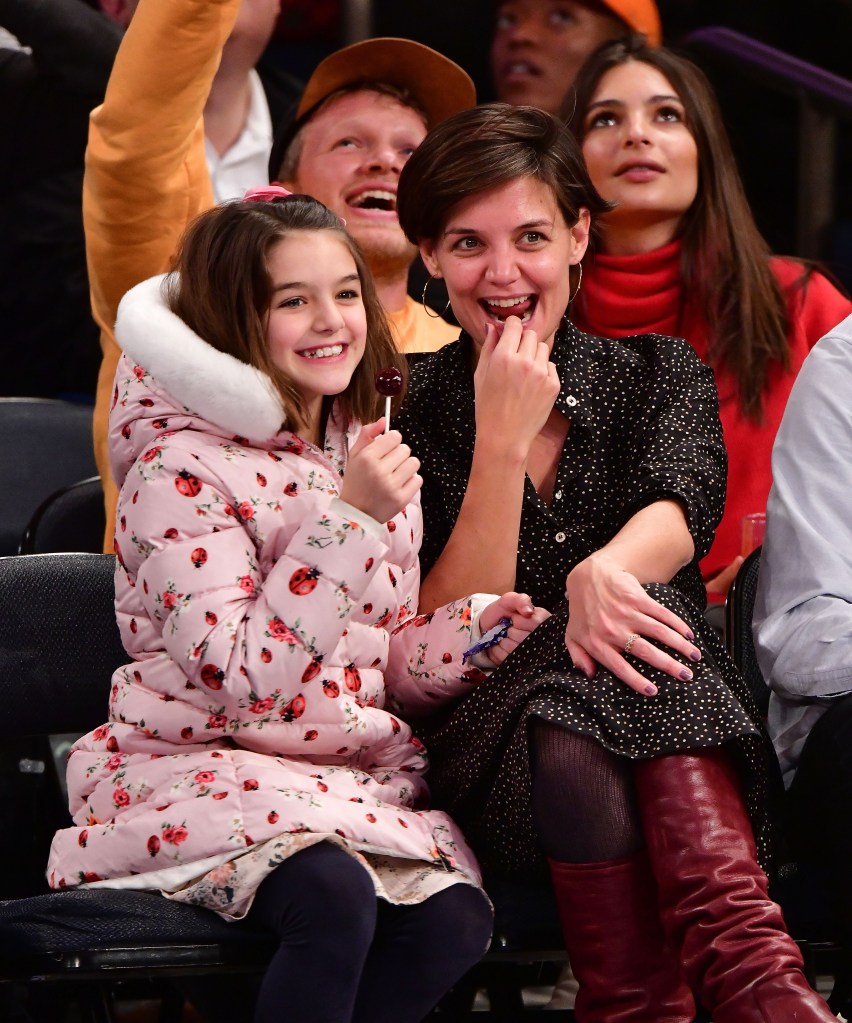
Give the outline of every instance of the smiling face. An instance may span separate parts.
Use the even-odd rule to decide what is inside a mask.
[[[684,215],[696,198],[698,187],[698,147],[687,125],[684,106],[667,78],[658,69],[640,61],[632,60],[614,67],[602,76],[583,119],[583,154],[591,177],[600,194],[618,204],[616,209],[606,215],[602,242],[606,251],[648,251],[668,243],[678,234]]]
[[[498,6],[490,57],[492,75],[498,99],[514,105],[535,105],[556,114],[582,63],[597,46],[626,32],[626,26],[616,17],[591,8],[576,0],[508,0]]]
[[[304,127],[297,169],[287,187],[314,196],[345,220],[347,228],[362,248],[372,273],[380,276],[406,270],[416,252],[401,232],[396,211],[396,198],[400,172],[410,156],[426,135],[426,126],[419,113],[389,96],[366,89],[338,97],[317,113]]]
[[[510,314],[520,317],[525,328],[534,329],[539,339],[550,343],[569,302],[571,287],[568,269],[583,257],[588,240],[589,214],[584,209],[576,225],[567,225],[550,187],[534,177],[520,177],[464,200],[454,207],[437,241],[422,244],[421,251],[430,273],[445,278],[455,316],[479,346],[485,338],[485,323],[493,323],[500,332]]]
[[[272,301],[265,327],[266,339],[272,361],[293,383],[303,398],[313,439],[317,440],[322,397],[345,391],[364,353],[367,331],[367,321],[356,264],[344,241],[330,231],[293,231],[270,248],[267,262],[273,288]]]

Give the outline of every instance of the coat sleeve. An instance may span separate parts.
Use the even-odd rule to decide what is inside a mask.
[[[839,323],[852,313],[852,301],[821,274],[815,272],[807,283],[802,301],[802,317],[805,335],[811,347]]]
[[[431,612],[414,616],[401,623],[391,636],[385,683],[388,696],[388,707],[406,719],[429,715],[442,704],[460,698],[486,678],[486,672],[463,659],[463,653],[478,637],[478,615],[493,596],[476,595],[455,602]]]
[[[282,501],[281,518],[298,506],[298,521],[291,520],[287,540],[271,568],[262,572],[251,532],[252,509],[233,505],[228,492],[206,459],[176,445],[157,447],[153,458],[143,455],[130,472],[123,488],[117,535],[118,554],[128,576],[136,608],[140,601],[151,627],[145,632],[128,622],[119,603],[121,631],[149,648],[138,655],[151,658],[160,646],[200,693],[216,693],[224,714],[237,720],[260,700],[282,705],[300,691],[305,670],[329,658],[340,642],[374,575],[385,568],[386,544],[352,518],[337,511],[333,497],[314,492],[297,502]],[[274,650],[275,670],[265,670]]]
[[[119,300],[133,285],[169,269],[181,235],[196,215],[213,205],[212,187],[206,165],[202,114],[224,46],[240,8],[240,0],[142,0],[119,48],[102,106],[92,112],[83,185],[83,214],[93,315],[101,331],[103,361],[99,375],[93,429],[97,463],[108,494],[113,494],[107,447],[108,415],[119,351],[113,332]],[[109,506],[107,535],[114,510]]]
[[[385,686],[388,708],[406,719],[431,713],[442,703],[462,696],[486,676],[481,670],[463,662],[462,654],[477,637],[478,612],[494,597],[466,598],[426,614],[415,614],[418,603],[420,575],[418,554],[423,536],[423,520],[419,494],[406,510],[405,520],[411,526],[411,542],[407,559],[399,564],[402,577],[394,581],[403,617],[391,632],[385,674]]]

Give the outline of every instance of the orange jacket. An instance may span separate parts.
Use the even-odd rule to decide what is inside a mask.
[[[170,267],[178,242],[189,221],[214,203],[205,157],[202,115],[223,47],[239,11],[241,0],[171,0],[167,3],[141,4],[120,46],[102,105],[92,111],[83,185],[83,211],[93,315],[99,326],[103,360],[99,374],[94,419],[95,455],[105,489],[107,512],[107,548],[112,550],[112,531],[117,492],[110,472],[107,448],[107,424],[115,371],[120,353],[113,330],[119,300],[133,285]]]

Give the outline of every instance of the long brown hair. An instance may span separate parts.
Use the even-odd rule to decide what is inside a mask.
[[[688,59],[664,48],[649,48],[641,36],[635,35],[600,47],[584,64],[566,101],[563,113],[581,145],[586,133],[586,112],[602,77],[613,68],[635,60],[656,68],[670,83],[685,108],[686,126],[695,140],[698,156],[698,192],[681,225],[683,292],[701,313],[709,329],[708,357],[713,365],[724,365],[736,379],[742,410],[751,421],[761,421],[763,393],[773,361],[789,369],[789,341],[790,317],[783,293],[769,265],[770,250],[758,229],[748,203],[713,88],[701,70]],[[803,264],[801,285],[811,273]]]
[[[261,370],[270,377],[282,401],[287,429],[297,430],[306,426],[306,410],[298,390],[288,376],[273,363],[266,341],[266,324],[273,296],[273,286],[268,267],[268,254],[273,245],[293,232],[329,231],[339,238],[353,257],[359,277],[367,324],[367,337],[364,355],[354,372],[346,391],[339,398],[350,417],[363,423],[380,416],[384,400],[375,390],[375,377],[382,368],[395,364],[406,380],[406,362],[396,349],[370,273],[357,243],[347,233],[341,220],[323,204],[308,196],[296,195],[270,201],[236,201],[223,204],[201,214],[189,227],[182,240],[173,273],[168,280],[167,295],[170,308],[198,335],[213,347]]]

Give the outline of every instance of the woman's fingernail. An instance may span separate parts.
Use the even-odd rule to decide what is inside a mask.
[[[690,652],[690,658],[694,661],[700,661],[702,656],[700,651],[696,649]]]
[[[688,631],[685,635],[685,637],[688,641],[693,642],[695,638],[694,634],[690,631]]]
[[[645,695],[650,696],[655,696],[657,693],[657,688],[652,685],[648,685],[644,690]]]
[[[684,681],[690,681],[693,677],[693,673],[688,669],[684,668],[679,672],[679,678]]]

